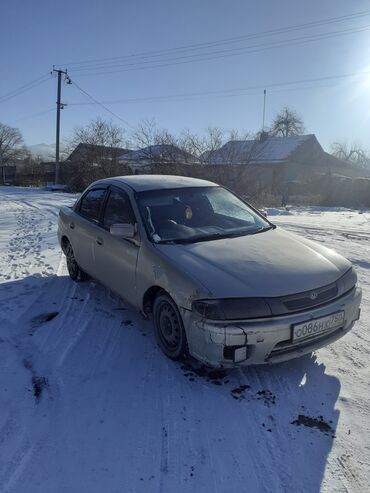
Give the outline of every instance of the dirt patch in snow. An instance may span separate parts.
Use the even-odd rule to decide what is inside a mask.
[[[238,387],[231,390],[231,394],[234,399],[237,400],[244,400],[245,398],[245,392],[250,389],[250,385],[244,384]]]
[[[28,359],[24,359],[23,364],[24,368],[25,368],[31,372],[32,376],[32,381],[31,379],[32,385],[33,394],[34,396],[37,403],[40,399],[45,388],[49,387],[49,383],[47,378],[43,376],[37,376],[35,373],[33,366],[32,361]]]
[[[291,424],[298,426],[302,425],[308,427],[312,428],[316,428],[322,432],[327,433],[333,433],[333,430],[331,426],[325,420],[324,422],[323,416],[319,416],[318,418],[314,418],[309,416],[299,414],[297,419],[292,421]]]
[[[276,401],[276,396],[269,390],[261,390],[256,393],[256,399],[262,401],[266,406],[275,405]]]
[[[44,313],[37,316],[31,319],[31,324],[32,328],[37,328],[37,327],[46,323],[52,320],[57,316],[59,315],[59,312],[50,312],[48,313]]]
[[[37,401],[39,401],[43,392],[44,389],[48,387],[48,379],[45,377],[33,376],[32,379],[33,393],[36,400]]]
[[[186,362],[182,364],[181,369],[185,377],[187,377],[190,382],[195,381],[197,377],[203,378],[215,385],[222,385],[227,383],[230,381],[226,377],[228,376],[228,372],[223,369],[215,369],[209,368],[205,365],[197,366],[193,366],[190,362]]]

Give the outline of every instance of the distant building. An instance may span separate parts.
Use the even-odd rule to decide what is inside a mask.
[[[313,174],[324,174],[329,173],[352,177],[370,176],[370,170],[365,170],[352,163],[339,159],[324,151],[314,134],[285,137],[268,136],[265,132],[261,139],[241,141],[230,141],[217,150],[206,153],[200,158],[203,163],[214,165],[246,165],[268,170],[275,174],[283,175],[285,181],[298,180],[308,177]]]
[[[83,143],[79,143],[76,147],[66,159],[67,162],[79,162],[96,158],[99,159],[116,159],[126,153],[130,152],[129,150],[124,148],[99,145]]]
[[[154,164],[167,163],[195,164],[197,161],[196,157],[174,145],[164,144],[153,145],[143,148],[126,152],[118,157],[119,161],[128,165],[132,171],[137,172],[150,171],[150,166]]]

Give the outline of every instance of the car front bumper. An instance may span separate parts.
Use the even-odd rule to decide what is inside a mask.
[[[218,321],[205,319],[190,310],[182,309],[182,315],[187,336],[190,354],[207,365],[218,367],[229,367],[280,362],[295,358],[311,352],[329,344],[340,338],[352,328],[360,313],[361,291],[360,287],[355,287],[350,292],[335,300],[325,305],[297,313],[274,317],[259,319],[224,321]],[[340,311],[345,311],[344,324],[342,326],[296,342],[292,343],[292,326],[330,315]]]

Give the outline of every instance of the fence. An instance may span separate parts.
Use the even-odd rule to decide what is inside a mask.
[[[144,172],[152,174],[166,174],[195,177],[215,182],[228,188],[258,206],[279,206],[287,202],[303,204],[354,207],[370,207],[370,178],[353,178],[340,176],[329,173],[323,174],[318,171],[313,174],[302,175],[300,179],[293,180],[288,178],[287,167],[283,164],[277,166],[273,164],[225,165],[210,165],[171,163],[157,163],[152,165]],[[112,161],[103,166],[80,164],[62,164],[60,171],[61,183],[68,185],[72,191],[81,191],[93,181],[110,176],[115,176],[133,174],[132,170],[126,165]],[[40,186],[53,181],[53,174],[39,167],[17,174],[17,184],[25,186]]]

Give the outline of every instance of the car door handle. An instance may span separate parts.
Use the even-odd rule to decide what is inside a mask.
[[[75,227],[74,223],[72,223],[74,222],[70,223],[69,227],[70,225],[70,229],[74,229]]]
[[[104,242],[102,238],[96,238],[96,243],[101,246],[102,246]]]

